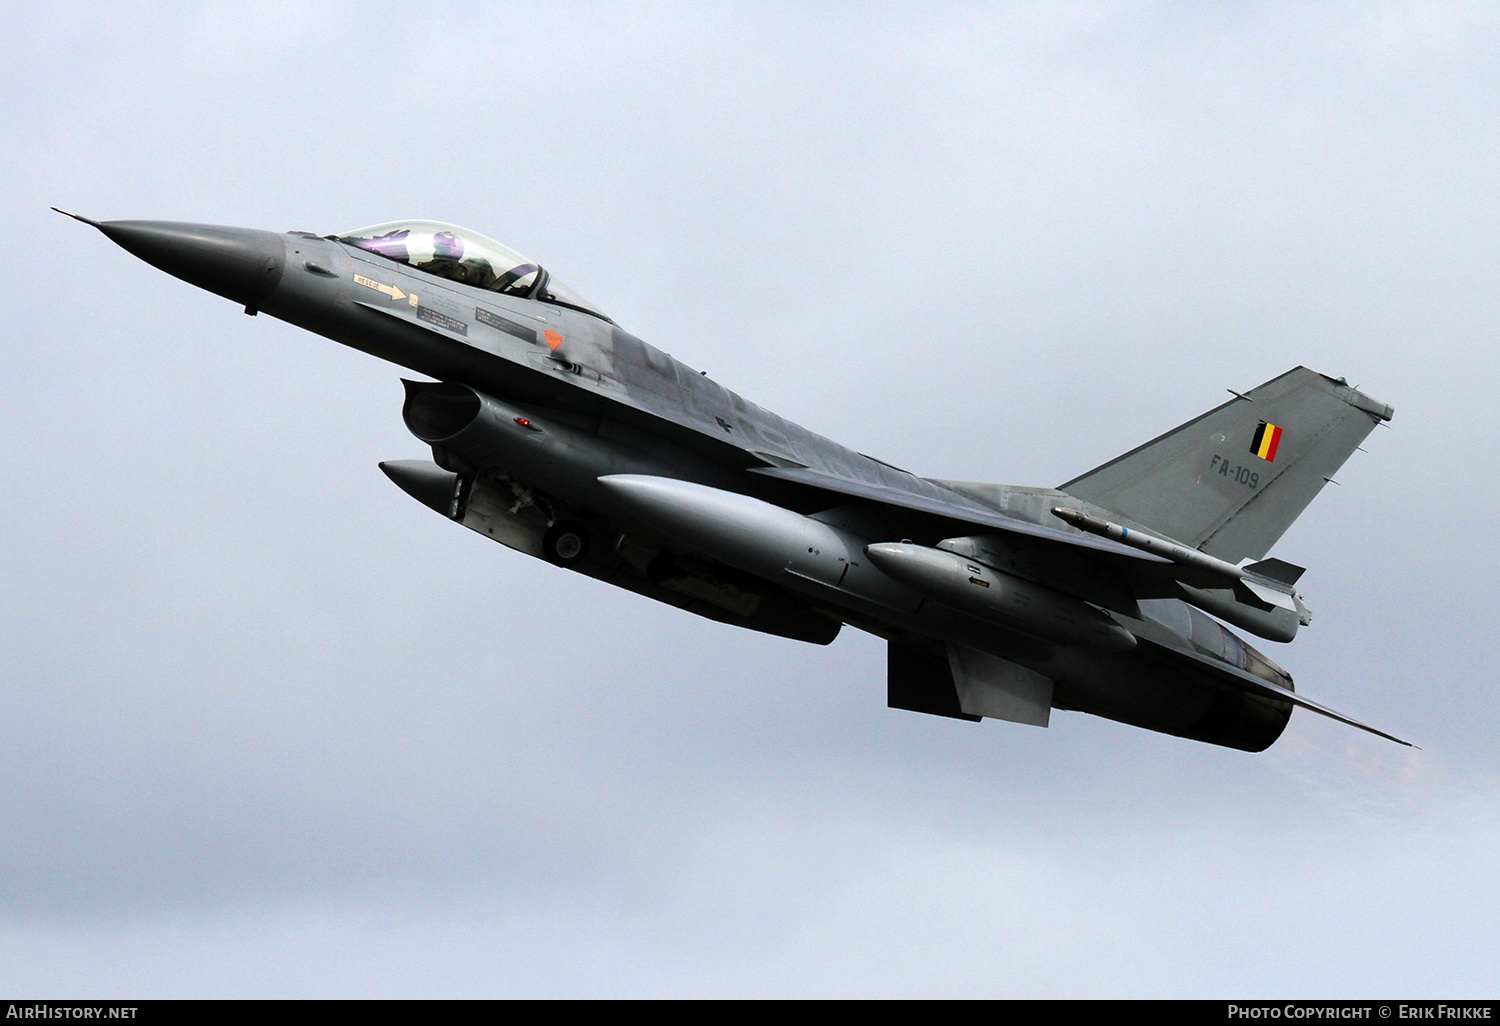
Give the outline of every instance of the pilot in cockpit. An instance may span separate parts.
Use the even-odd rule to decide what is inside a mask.
[[[576,293],[552,280],[548,272],[514,251],[478,233],[440,222],[402,221],[372,226],[335,237],[340,241],[425,272],[488,291],[570,307],[609,321],[608,317]]]

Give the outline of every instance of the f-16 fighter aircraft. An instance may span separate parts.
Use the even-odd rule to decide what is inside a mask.
[[[1288,673],[1218,621],[1277,642],[1290,641],[1311,616],[1295,586],[1303,569],[1266,553],[1377,423],[1391,419],[1392,409],[1338,380],[1298,367],[1055,489],[926,479],[840,446],[751,403],[630,334],[535,262],[478,233],[431,220],[391,222],[331,236],[156,221],[96,222],[74,214],[132,254],[192,284],[432,378],[405,382],[404,422],[433,458],[380,465],[399,487],[446,518],[523,553],[717,621],[817,644],[829,644],[847,623],[887,641],[889,706],[972,721],[987,717],[1046,727],[1052,708],[1078,710],[1147,729],[1252,752],[1270,746],[1299,706],[1399,742],[1296,693]]]

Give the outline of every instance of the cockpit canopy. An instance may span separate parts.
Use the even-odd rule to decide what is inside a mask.
[[[552,279],[546,270],[505,246],[481,234],[447,223],[415,220],[384,223],[336,236],[340,241],[426,272],[498,293],[568,306],[607,320],[606,315],[576,293]]]

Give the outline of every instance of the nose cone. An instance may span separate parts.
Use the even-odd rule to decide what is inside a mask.
[[[156,267],[190,283],[254,309],[269,296],[281,279],[285,264],[285,247],[281,235],[260,230],[202,224],[153,221],[91,222],[109,238],[129,252]]]

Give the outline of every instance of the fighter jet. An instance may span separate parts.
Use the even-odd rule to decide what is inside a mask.
[[[846,623],[887,641],[887,703],[894,708],[975,721],[985,717],[1046,727],[1053,709],[1082,711],[1146,729],[1254,753],[1276,742],[1297,706],[1407,745],[1303,696],[1287,672],[1220,622],[1277,642],[1289,642],[1312,618],[1296,584],[1304,569],[1266,553],[1377,424],[1392,419],[1392,408],[1337,380],[1299,366],[1056,488],[933,480],[840,446],[750,402],[632,335],[538,264],[484,235],[439,221],[397,221],[328,236],[159,221],[95,221],[72,214],[135,256],[191,284],[430,378],[405,381],[404,422],[432,458],[381,463],[393,483],[445,518],[520,552],[698,615],[748,629],[826,646]]]

